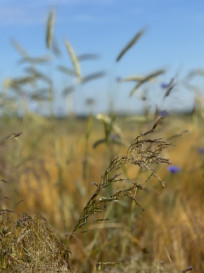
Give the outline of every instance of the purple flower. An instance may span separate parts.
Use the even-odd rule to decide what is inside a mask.
[[[193,269],[192,265],[191,267],[190,265],[189,267],[182,271],[182,273],[186,273],[186,272],[194,270]]]
[[[169,86],[169,84],[165,83],[161,83],[160,87],[164,89],[168,88]]]
[[[120,140],[120,135],[118,134],[112,134],[111,133],[110,138],[112,141],[116,141]]]
[[[163,83],[160,84],[160,87],[163,89],[171,88],[171,89],[175,86],[174,79],[173,77],[168,84],[163,82]]]
[[[168,116],[168,112],[166,110],[162,110],[161,112],[160,110],[160,115],[161,117],[165,117]]]
[[[202,154],[204,154],[204,147],[200,147],[202,148],[198,148],[198,152]]]
[[[194,267],[190,266],[188,268],[189,271],[193,270],[193,268]]]
[[[181,168],[174,165],[170,165],[172,166],[168,166],[167,170],[172,174],[174,174],[181,171]]]
[[[117,77],[116,80],[117,83],[122,83],[123,81],[124,80],[120,77]]]

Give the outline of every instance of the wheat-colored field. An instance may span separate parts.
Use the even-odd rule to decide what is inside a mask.
[[[139,90],[138,100],[144,107],[144,116],[125,116],[112,112],[80,118],[72,114],[57,119],[55,98],[59,97],[67,103],[70,99],[69,95],[82,87],[84,83],[104,77],[105,71],[95,71],[87,75],[80,64],[83,59],[95,60],[96,54],[77,54],[67,39],[64,44],[67,54],[70,59],[71,67],[64,66],[63,58],[59,59],[60,51],[54,38],[55,11],[51,10],[47,20],[45,39],[48,55],[33,57],[32,52],[27,52],[15,39],[11,42],[20,55],[19,70],[23,75],[16,77],[12,76],[3,81],[0,96],[0,233],[0,271],[9,273],[74,272],[88,273],[92,272],[153,273],[204,272],[204,221],[203,217],[204,201],[204,152],[203,101],[201,89],[191,82],[195,77],[204,75],[202,69],[190,71],[182,80],[176,75],[167,83],[156,82],[157,78],[165,73],[165,69],[157,69],[148,74],[128,76],[118,79],[117,83],[134,82],[134,87],[129,93],[130,98]],[[179,92],[181,86],[194,92],[194,106],[190,114],[170,114],[159,109],[157,103],[152,101],[150,94],[150,84],[154,81],[161,92],[160,105],[170,96],[172,91]],[[147,31],[144,27],[124,46],[115,59],[116,65]],[[63,73],[66,85],[68,78],[69,86],[63,86],[64,90],[57,90],[54,73]],[[88,98],[85,103],[90,112],[95,102],[93,98]],[[147,86],[148,92],[141,93],[143,85]],[[68,113],[74,111],[68,104]],[[38,109],[39,115],[35,114],[32,109]],[[155,115],[150,111],[155,108]]]
[[[93,272],[100,270],[107,272],[186,272],[191,270],[191,266],[198,272],[203,272],[203,239],[204,222],[203,217],[204,194],[203,179],[204,172],[203,137],[203,131],[202,120],[191,115],[169,116],[163,119],[154,132],[150,132],[144,139],[164,139],[169,143],[158,156],[170,160],[169,164],[148,160],[148,167],[154,169],[154,174],[143,165],[126,163],[119,168],[120,176],[141,186],[134,189],[134,196],[136,203],[125,194],[119,195],[113,200],[106,200],[100,210],[89,214],[84,223],[73,232],[77,222],[83,214],[83,210],[89,200],[93,195],[112,159],[118,155],[125,155],[128,148],[138,135],[151,129],[157,118],[153,116],[151,121],[145,122],[130,121],[125,117],[116,118],[115,124],[121,129],[122,135],[119,140],[122,145],[111,141],[102,143],[95,148],[93,146],[95,142],[105,137],[104,128],[101,121],[91,118],[83,120],[73,117],[61,120],[52,120],[30,115],[22,120],[2,120],[1,131],[1,176],[3,180],[0,185],[1,195],[1,268],[11,272],[67,272],[72,269],[81,272]],[[110,198],[114,193],[127,188],[123,179],[105,187],[99,198]],[[156,143],[142,143],[146,154],[150,153],[150,146],[156,153]],[[66,257],[65,250],[67,246],[71,254]],[[87,127],[89,131],[87,138]]]

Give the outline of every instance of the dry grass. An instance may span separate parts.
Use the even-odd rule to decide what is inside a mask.
[[[17,214],[11,214],[6,220],[5,215],[1,216],[2,226],[5,230],[1,231],[4,244],[2,253],[7,253],[1,256],[2,268],[12,266],[12,272],[43,272],[43,267],[62,268],[66,265],[60,253],[64,251],[64,245],[80,215],[88,199],[94,194],[96,187],[94,182],[99,183],[101,175],[108,166],[110,153],[105,144],[99,146],[95,149],[91,148],[93,144],[103,133],[102,128],[98,122],[94,121],[91,135],[88,144],[88,160],[86,179],[83,175],[83,161],[86,150],[85,138],[86,122],[74,120],[65,126],[64,120],[52,124],[48,121],[44,120],[46,131],[41,131],[41,125],[34,122],[25,128],[19,128],[25,133],[16,140],[12,138],[6,141],[6,145],[1,148],[5,156],[3,173],[2,178],[7,176],[7,183],[1,181],[1,209],[14,209],[19,213],[25,211],[34,217],[24,216],[16,218]],[[109,221],[95,223],[97,218],[91,217],[91,221],[82,231],[89,230],[84,233],[77,232],[69,246],[72,253],[70,263],[83,272],[95,272],[97,263],[102,266],[102,272],[176,272],[187,269],[191,265],[199,272],[203,272],[203,235],[204,223],[202,219],[203,197],[203,155],[198,153],[197,148],[203,146],[202,139],[202,129],[195,128],[190,118],[184,117],[179,120],[173,116],[167,118],[159,128],[156,137],[162,135],[169,137],[187,128],[189,132],[168,140],[173,144],[164,153],[173,163],[181,168],[180,173],[170,174],[165,167],[157,166],[156,171],[160,178],[166,181],[166,185],[164,189],[153,179],[149,181],[145,191],[137,192],[137,200],[145,210],[135,207],[130,200],[119,201],[107,208],[105,214],[99,213],[100,218],[109,218]],[[147,176],[147,171],[141,172],[138,166],[131,166],[121,171],[127,178],[143,184]],[[131,131],[132,123],[125,122],[126,141],[133,140],[137,132]],[[114,145],[112,153],[117,154],[125,154],[126,147]],[[45,219],[33,216],[39,214],[46,218],[60,233],[52,230]],[[151,124],[145,124],[139,130],[144,132],[151,128]],[[21,227],[15,224],[25,218]],[[15,131],[15,127],[11,123],[10,131]],[[39,245],[40,253],[35,247]],[[118,125],[124,124],[122,120]]]
[[[20,64],[26,64],[21,77],[5,79],[3,86],[0,131],[0,267],[3,272],[79,272],[87,273],[99,271],[104,272],[173,273],[194,271],[204,273],[204,223],[203,219],[204,193],[204,159],[203,150],[197,150],[204,147],[203,136],[203,103],[200,96],[195,103],[194,112],[188,115],[173,115],[154,123],[157,119],[151,115],[132,119],[119,118],[114,114],[107,115],[99,114],[96,119],[90,115],[88,121],[73,117],[58,119],[54,117],[54,104],[55,90],[53,79],[46,75],[38,65],[49,65],[48,71],[60,71],[72,78],[72,82],[61,94],[65,97],[82,85],[105,75],[104,72],[93,72],[84,77],[81,71],[81,61],[96,58],[94,54],[76,55],[69,42],[64,42],[74,69],[51,62],[51,53],[59,58],[60,52],[53,37],[55,13],[53,9],[48,18],[45,37],[50,56],[33,57],[15,40],[13,44],[21,56]],[[130,94],[131,96],[143,85],[164,73],[164,70],[157,70],[145,76],[126,77],[125,81],[135,80],[137,84]],[[43,102],[49,110],[47,118],[29,113],[29,103],[35,103],[42,109]],[[129,42],[119,54],[115,61],[119,61],[144,33],[144,28]],[[164,91],[163,100],[169,97],[176,83],[173,78]],[[199,71],[189,73],[185,79],[185,83],[197,74],[204,74]],[[197,88],[188,82],[188,85],[197,93]],[[169,170],[164,164],[174,164]],[[95,103],[90,97],[89,103]],[[147,101],[146,94],[142,98]],[[20,112],[22,119],[18,118]]]
[[[33,218],[27,214],[19,215],[18,216],[16,221],[8,215],[12,211],[1,211],[0,221],[1,227],[0,233],[1,243],[0,257],[1,269],[4,272],[71,272],[69,261],[69,249],[64,249],[63,245],[57,237],[55,233],[51,228],[47,221],[41,217],[35,217]],[[66,256],[62,256],[62,252],[66,253]]]

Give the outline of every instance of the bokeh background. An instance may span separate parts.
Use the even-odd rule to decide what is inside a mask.
[[[66,0],[23,1],[0,0],[1,61],[0,66],[0,262],[0,269],[10,272],[76,272],[142,272],[147,273],[204,271],[204,223],[203,218],[204,196],[204,127],[203,55],[204,41],[204,1],[148,0],[127,1],[103,0]]]
[[[192,90],[182,83],[185,77],[191,70],[202,68],[203,62],[202,56],[203,40],[203,2],[181,1],[168,0],[164,1],[139,0],[135,1],[116,1],[112,0],[98,1],[74,1],[24,1],[4,1],[0,3],[1,7],[0,14],[1,42],[2,57],[1,79],[22,76],[23,64],[19,65],[19,54],[12,44],[15,40],[33,57],[45,55],[49,55],[46,46],[45,38],[46,24],[50,9],[55,9],[54,47],[59,49],[57,58],[53,56],[51,62],[39,68],[50,75],[55,84],[55,112],[61,115],[71,111],[81,115],[89,113],[90,108],[86,103],[90,98],[95,101],[91,108],[92,112],[105,111],[110,110],[112,106],[117,112],[142,112],[145,107],[152,107],[154,112],[156,104],[164,110],[169,110],[170,106],[173,111],[185,111],[192,110],[194,97]],[[81,61],[81,72],[84,77],[97,72],[105,72],[104,77],[94,81],[90,81],[77,88],[76,92],[69,95],[69,106],[67,106],[62,96],[63,90],[75,84],[71,79],[57,69],[58,65],[71,67],[71,62],[64,44],[66,39],[70,42],[77,56],[88,54],[94,54],[92,58]],[[129,93],[135,83],[120,82],[129,75],[146,75],[158,69],[165,69],[166,73],[160,77],[157,82],[151,85],[151,93],[148,84],[140,90],[139,94],[129,99]],[[143,28],[146,28],[146,32],[136,46],[129,51],[119,64],[115,62],[117,55],[133,36]],[[159,85],[163,82],[168,83],[174,76],[179,83],[179,92],[175,92],[164,101],[160,99],[164,91]],[[150,101],[148,103],[141,100],[142,92],[146,92]],[[196,84],[199,85],[202,80],[197,78]],[[33,106],[34,111],[40,110]]]

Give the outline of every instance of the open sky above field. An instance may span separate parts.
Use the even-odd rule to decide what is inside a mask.
[[[61,64],[71,67],[71,62],[64,46],[65,38],[70,42],[77,55],[88,53],[100,54],[98,60],[84,61],[81,66],[83,76],[100,71],[106,71],[106,77],[86,84],[77,89],[73,96],[73,100],[69,107],[78,112],[90,111],[90,107],[85,102],[88,98],[93,98],[95,102],[91,109],[96,112],[103,111],[113,104],[114,109],[121,111],[142,109],[146,106],[154,108],[156,104],[162,109],[175,109],[180,110],[193,107],[193,100],[194,94],[182,84],[178,85],[169,97],[163,100],[161,83],[168,83],[175,75],[177,81],[185,76],[190,70],[203,68],[204,64],[204,0],[195,1],[189,0],[67,0],[37,0],[33,1],[23,0],[0,0],[1,61],[0,66],[0,79],[22,75],[22,66],[18,65],[19,54],[11,45],[12,38],[20,43],[30,55],[35,56],[49,54],[46,48],[45,37],[46,21],[51,8],[56,9],[56,21],[54,33],[62,54],[59,59],[55,58],[52,65],[47,67],[45,71],[55,80],[56,86],[59,91],[70,84],[70,78],[66,77],[55,70],[56,65]],[[115,79],[121,79],[133,74],[146,75],[158,69],[166,69],[166,74],[159,77],[156,82],[151,83],[151,87],[147,84],[136,93],[133,98],[129,98],[129,94],[133,87],[134,83],[122,83]],[[129,40],[144,27],[148,28],[146,32],[136,45],[129,50],[120,62],[116,63],[116,57]],[[56,108],[63,113],[64,101],[58,95]],[[149,101],[143,101],[139,99],[146,93]],[[200,79],[198,85],[202,86]]]

